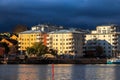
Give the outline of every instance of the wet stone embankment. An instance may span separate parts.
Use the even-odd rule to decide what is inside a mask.
[[[2,64],[6,63],[4,64],[106,64],[107,63],[107,59],[97,59],[89,58],[75,59],[41,59],[33,58],[29,58],[25,60],[19,60],[5,61],[1,61],[1,65]],[[4,62],[4,63],[3,63],[3,62]]]
[[[26,62],[26,64],[106,64],[107,63],[107,59],[43,59],[39,60],[33,59],[35,60],[31,59],[28,59]]]

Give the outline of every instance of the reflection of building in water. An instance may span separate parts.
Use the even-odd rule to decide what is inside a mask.
[[[47,74],[46,76],[47,71],[46,73],[47,69],[46,71],[47,68],[44,66],[40,66],[36,65],[38,66],[34,65],[19,65],[18,69],[18,73],[17,77],[18,75],[18,80],[47,80]],[[47,65],[46,64],[46,66],[47,66]]]
[[[90,44],[85,45],[87,44],[84,45],[85,52],[87,48],[88,50],[88,47],[95,45],[96,46],[102,46],[104,50],[104,54],[106,54],[108,56],[120,56],[119,54],[120,52],[120,30],[118,26],[114,25],[109,25],[105,26],[98,26],[97,25],[96,30],[91,31],[91,33],[86,35],[86,39],[85,37],[86,42],[84,43],[89,43],[88,42],[88,40]],[[94,41],[92,45],[92,42],[89,41]]]
[[[18,80],[38,80],[39,78],[39,76],[38,69],[33,66],[32,67],[27,65],[21,65],[23,66],[20,65],[18,69]]]
[[[88,64],[84,70],[84,80],[116,80],[116,70],[115,66],[111,66],[103,65],[104,66],[101,65],[97,66],[97,65],[93,67],[92,65],[92,67],[89,65]],[[106,68],[106,66],[107,66],[107,67]],[[109,68],[108,69],[108,67],[109,67]]]
[[[72,74],[72,66],[68,64],[63,64],[61,65],[60,63],[59,65],[55,65],[54,72],[54,80],[73,80],[75,79],[71,79],[72,75],[71,72]]]

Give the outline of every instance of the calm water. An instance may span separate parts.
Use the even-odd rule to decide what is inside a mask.
[[[58,65],[54,65],[54,77],[55,79],[53,80],[120,80],[120,65],[106,64],[89,65],[78,65],[62,64],[56,64]],[[0,65],[0,80],[52,80],[51,75],[52,70],[51,69],[52,66],[50,65]]]

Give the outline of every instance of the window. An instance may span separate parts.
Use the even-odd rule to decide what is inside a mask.
[[[70,37],[69,40],[72,40]]]
[[[98,30],[98,33],[101,33],[101,30]]]
[[[106,30],[102,30],[103,33],[106,33]]]

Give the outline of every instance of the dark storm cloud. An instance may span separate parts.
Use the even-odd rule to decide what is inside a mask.
[[[119,6],[120,2],[119,0],[18,0],[1,0],[0,3],[0,27],[7,27],[8,29],[9,30],[17,24],[25,24],[31,27],[33,25],[35,25],[39,23],[46,23],[62,25],[69,26],[80,25],[84,25],[95,26],[99,24],[115,23],[119,24],[120,18],[120,9],[119,11],[120,5]],[[86,27],[87,29],[87,26]]]

